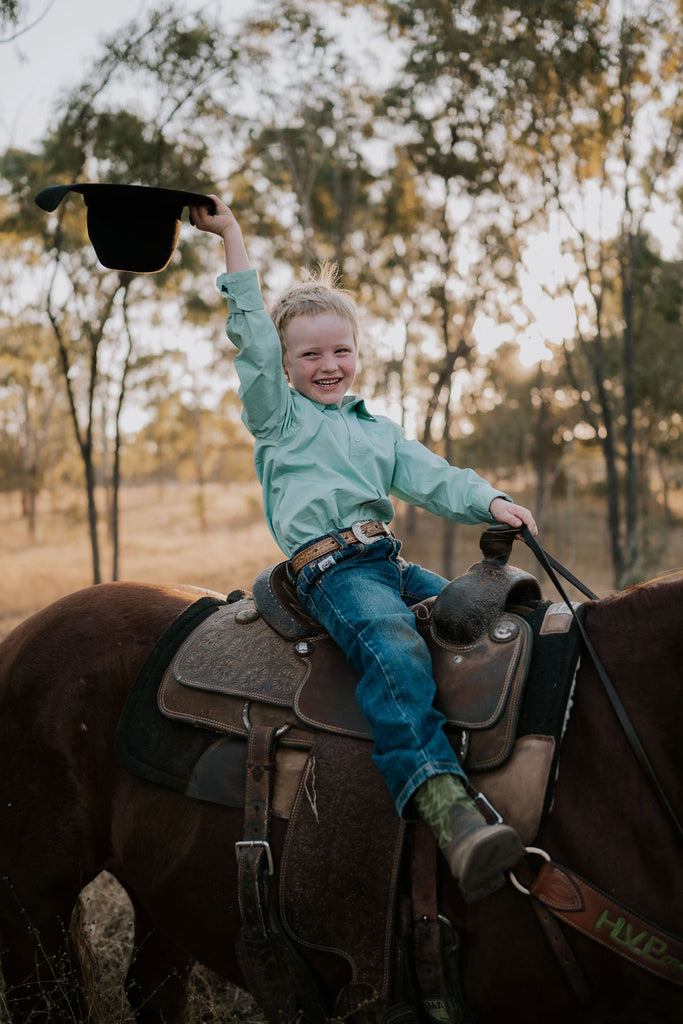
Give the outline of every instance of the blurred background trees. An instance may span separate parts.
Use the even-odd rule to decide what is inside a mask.
[[[116,542],[111,569],[101,567],[99,529],[104,514],[116,540],[119,481],[163,480],[188,473],[196,482],[198,527],[202,521],[202,484],[245,478],[251,444],[239,421],[231,350],[223,333],[224,310],[212,284],[221,267],[221,248],[185,225],[173,263],[160,275],[126,275],[101,268],[88,241],[81,197],[71,193],[49,217],[32,202],[40,187],[55,182],[98,181],[155,184],[221,194],[237,211],[268,301],[316,260],[333,259],[359,302],[364,322],[358,389],[451,462],[470,465],[535,506],[542,524],[552,495],[562,494],[569,509],[577,487],[596,492],[605,519],[616,587],[645,577],[653,563],[654,537],[674,523],[681,482],[681,357],[683,294],[680,241],[683,47],[680,0],[547,0],[543,4],[494,2],[273,0],[254,7],[235,36],[204,14],[164,6],[121,28],[84,71],[80,85],[56,100],[53,123],[36,150],[0,153],[0,210],[3,288],[0,303],[0,420],[4,487],[21,490],[29,530],[35,530],[36,493],[65,479],[81,481],[86,496],[95,580],[118,573]],[[454,568],[453,531],[444,526],[440,569],[450,576]],[[3,25],[10,25],[22,6],[2,1]]]

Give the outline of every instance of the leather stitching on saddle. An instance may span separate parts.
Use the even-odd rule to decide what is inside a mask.
[[[352,968],[352,987],[368,985],[384,997],[390,985],[396,890],[406,823],[399,818],[384,784],[369,756],[368,744],[331,735],[319,735],[301,780],[286,837],[281,862],[280,916],[287,933],[299,944],[340,955]],[[351,878],[363,889],[366,927],[359,939],[355,928],[344,928],[349,916],[345,898]],[[314,810],[307,792],[308,774],[315,768],[318,809]],[[340,821],[344,822],[346,841],[345,858],[336,857]],[[344,906],[334,905],[334,892],[343,893]],[[315,870],[320,863],[328,865],[326,873]],[[328,873],[341,875],[331,881]],[[358,800],[359,787],[365,799]]]

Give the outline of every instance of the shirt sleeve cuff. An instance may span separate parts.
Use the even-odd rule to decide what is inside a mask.
[[[508,502],[512,502],[511,496],[504,492],[500,491],[495,491],[491,497],[488,504],[487,509],[487,513],[488,519],[491,523],[495,524],[497,521],[491,513],[490,508],[491,504],[495,499],[499,497]]]
[[[219,290],[227,299],[230,313],[238,311],[255,311],[263,308],[263,301],[259,287],[257,275],[255,270],[249,269],[228,274],[223,272],[217,279],[216,284]]]

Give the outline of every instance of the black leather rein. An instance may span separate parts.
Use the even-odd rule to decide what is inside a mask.
[[[523,526],[519,532],[522,539],[532,551],[548,575],[574,617],[583,642],[591,658],[618,720],[641,769],[651,786],[659,802],[676,833],[679,840],[683,845],[683,827],[661,786],[656,774],[642,745],[632,722],[619,696],[607,674],[583,625],[581,620],[567,596],[555,570],[590,599],[597,600],[597,596],[588,589],[540,546],[527,527]]]

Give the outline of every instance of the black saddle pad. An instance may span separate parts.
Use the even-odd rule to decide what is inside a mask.
[[[164,672],[178,648],[190,633],[206,618],[227,602],[209,597],[202,597],[186,609],[167,629],[156,644],[140,672],[132,688],[118,724],[115,743],[116,752],[122,766],[135,776],[184,794],[197,760],[216,739],[216,733],[210,730],[192,726],[169,719],[162,715],[157,704],[157,692]]]

